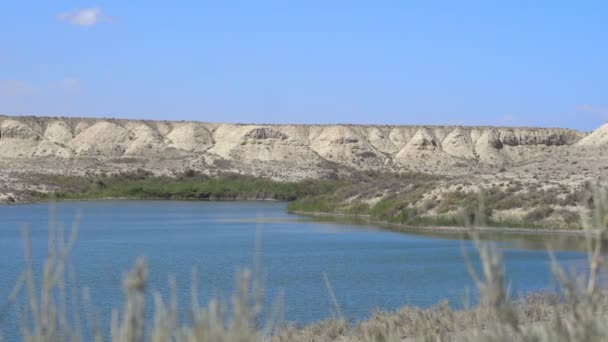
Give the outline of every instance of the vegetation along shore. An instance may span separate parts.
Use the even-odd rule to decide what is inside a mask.
[[[68,176],[41,174],[29,175],[28,182],[44,184],[46,191],[31,190],[23,191],[20,195],[23,201],[58,200],[81,200],[114,198],[131,199],[192,200],[275,200],[288,201],[287,211],[302,214],[347,216],[376,222],[415,227],[463,227],[469,222],[475,221],[476,213],[482,203],[487,227],[494,227],[573,231],[581,229],[580,218],[588,206],[587,200],[593,183],[588,183],[579,189],[571,189],[564,187],[524,186],[517,182],[509,182],[484,188],[470,184],[460,185],[459,181],[441,176],[418,173],[405,173],[399,174],[370,172],[333,179],[312,179],[296,181],[279,181],[259,177],[229,173],[211,176],[190,170],[171,176],[159,176],[143,170],[136,170],[112,175]]]

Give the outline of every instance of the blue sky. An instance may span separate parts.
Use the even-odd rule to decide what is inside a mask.
[[[247,1],[29,1],[0,1],[0,113],[15,114],[112,117],[225,122],[296,123],[447,124],[556,126],[590,130],[608,120],[608,1],[343,1],[339,0]]]

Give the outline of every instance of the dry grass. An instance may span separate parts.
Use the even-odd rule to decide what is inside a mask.
[[[454,311],[444,302],[428,309],[405,307],[395,312],[375,312],[369,320],[352,325],[340,317],[301,327],[291,325],[278,327],[271,318],[265,326],[261,326],[261,296],[254,272],[242,271],[237,280],[238,288],[229,306],[212,299],[206,306],[199,305],[196,281],[193,275],[190,313],[192,318],[186,322],[180,321],[175,281],[170,281],[170,294],[168,300],[155,293],[153,320],[146,320],[145,312],[148,271],[144,260],[138,260],[133,269],[123,277],[124,308],[113,311],[109,337],[114,342],[165,341],[271,341],[275,342],[290,341],[499,341],[608,341],[608,294],[599,287],[600,274],[605,267],[605,246],[608,239],[608,191],[597,188],[590,198],[591,208],[583,223],[587,232],[590,272],[584,275],[568,275],[553,262],[553,272],[563,288],[563,293],[535,295],[526,298],[510,299],[506,287],[501,253],[491,244],[475,239],[475,244],[482,261],[482,270],[479,274],[470,266],[470,272],[479,290],[479,305],[470,309]],[[63,229],[50,225],[49,255],[43,267],[41,289],[37,289],[27,230],[25,236],[26,269],[20,278],[10,299],[21,323],[21,337],[23,341],[77,341],[86,340],[103,341],[109,329],[99,326],[94,313],[79,317],[83,305],[88,313],[93,312],[85,291],[82,302],[76,288],[69,285],[74,283],[67,256],[75,240],[76,228],[66,240]],[[330,296],[331,286],[327,280]]]

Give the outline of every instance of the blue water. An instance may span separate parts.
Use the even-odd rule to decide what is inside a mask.
[[[267,308],[279,297],[283,298],[283,315],[285,320],[305,323],[328,318],[332,311],[331,300],[322,273],[327,274],[343,315],[354,320],[366,317],[376,308],[392,310],[405,305],[429,306],[446,298],[456,308],[467,302],[467,291],[474,294],[474,286],[464,264],[462,254],[463,245],[469,249],[471,244],[457,239],[383,231],[369,226],[315,221],[301,216],[286,214],[284,203],[249,202],[100,201],[96,202],[64,202],[56,204],[57,221],[68,227],[79,212],[82,216],[77,242],[70,256],[70,262],[75,266],[78,288],[89,287],[93,303],[102,317],[109,317],[110,309],[119,307],[122,299],[120,281],[123,270],[130,268],[138,256],[144,256],[149,264],[150,288],[166,293],[168,274],[177,278],[181,306],[187,309],[189,301],[191,272],[194,265],[198,268],[201,303],[214,296],[229,300],[237,270],[252,267],[255,254],[256,230],[261,236],[260,260]],[[26,224],[30,226],[34,255],[40,271],[40,260],[47,254],[49,211],[48,203],[0,207],[0,298],[7,298],[20,273],[24,269],[22,226]],[[550,259],[545,251],[503,241],[499,244],[504,250],[507,274],[511,290],[521,293],[551,288]],[[575,251],[559,251],[556,257],[568,268],[582,268],[585,262],[585,254]]]

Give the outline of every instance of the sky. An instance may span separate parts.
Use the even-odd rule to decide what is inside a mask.
[[[566,127],[589,131],[608,120],[608,1],[432,1],[253,0],[111,1],[25,0],[0,2],[0,113],[11,115],[37,115],[259,123],[309,123],[490,125]]]

